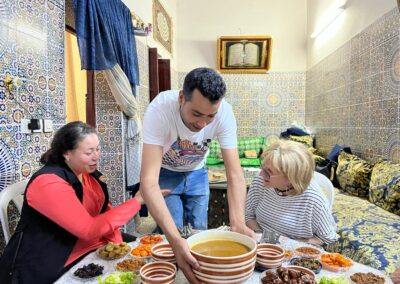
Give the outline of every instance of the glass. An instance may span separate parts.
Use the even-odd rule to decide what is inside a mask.
[[[265,181],[269,181],[271,178],[279,176],[283,176],[282,174],[278,175],[271,175],[266,169],[262,168],[261,170],[261,174],[263,177]]]

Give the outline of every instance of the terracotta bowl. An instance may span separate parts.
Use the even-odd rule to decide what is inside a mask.
[[[258,267],[267,268],[273,268],[280,267],[282,264],[285,257],[285,251],[281,246],[273,244],[264,243],[257,245],[257,251],[256,264]]]
[[[169,262],[176,263],[176,261],[174,253],[170,244],[166,243],[161,243],[154,245],[151,250],[152,257],[154,261],[165,261]]]
[[[169,284],[174,282],[176,275],[176,270],[177,270],[175,265],[169,262],[152,262],[148,263],[141,267],[140,271],[141,283],[146,284]]]
[[[187,239],[189,247],[193,256],[197,259],[200,265],[200,268],[193,271],[197,279],[204,283],[222,284],[227,283],[240,283],[244,282],[251,277],[254,269],[256,257],[256,244],[254,240],[244,235],[238,233],[226,231],[204,231],[192,236]],[[248,247],[250,251],[241,255],[225,257],[207,256],[194,251],[191,248],[199,243],[205,242],[211,240],[228,240],[238,242]]]

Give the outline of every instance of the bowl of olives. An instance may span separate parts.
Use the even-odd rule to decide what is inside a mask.
[[[322,267],[322,263],[319,260],[307,258],[298,257],[300,258],[293,258],[290,260],[290,264],[292,265],[299,266],[307,268],[311,270],[316,274],[317,274],[321,271]]]
[[[129,245],[125,242],[120,242],[122,243],[118,244],[112,242],[108,242],[106,245],[101,247],[96,250],[97,255],[102,259],[111,260],[120,258],[126,255],[131,249]]]

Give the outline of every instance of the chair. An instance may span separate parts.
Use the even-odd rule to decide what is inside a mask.
[[[23,202],[23,194],[27,185],[28,180],[24,180],[13,184],[3,189],[0,193],[0,219],[5,240],[6,245],[10,238],[10,233],[7,208],[11,200],[15,203],[19,213],[21,213],[22,206]]]
[[[330,209],[332,210],[333,203],[334,199],[334,187],[331,181],[324,175],[318,172],[314,172],[314,180],[317,182],[321,189],[324,195],[327,199],[328,200]]]

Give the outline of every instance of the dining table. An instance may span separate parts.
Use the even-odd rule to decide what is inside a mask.
[[[113,260],[106,260],[99,257],[95,251],[86,256],[55,282],[57,284],[81,284],[79,283],[93,284],[97,283],[97,277],[90,280],[79,279],[78,277],[74,276],[74,272],[79,268],[90,263],[94,263],[104,267],[103,276],[116,271],[115,270],[116,264],[122,260],[122,259],[132,257],[128,254],[122,258]],[[353,261],[353,264],[348,271],[342,272],[333,272],[323,269],[316,275],[317,281],[323,276],[330,277],[338,277],[343,276],[351,284],[350,275],[359,272],[366,273],[371,272],[384,278],[385,280],[385,284],[393,284],[392,280],[384,273],[376,269],[366,265]],[[305,245],[305,243],[280,236],[279,239],[279,244],[286,250],[293,250],[297,247]],[[262,272],[255,269],[253,275],[244,284],[261,284],[260,280]],[[181,284],[186,284],[190,283],[186,278],[181,270],[178,269],[174,283]],[[133,248],[139,244],[137,241],[128,243]],[[282,265],[283,267],[290,265],[289,260],[285,260]],[[134,283],[139,284],[140,282],[140,276],[136,276],[138,277]],[[223,226],[222,230],[227,228]]]

